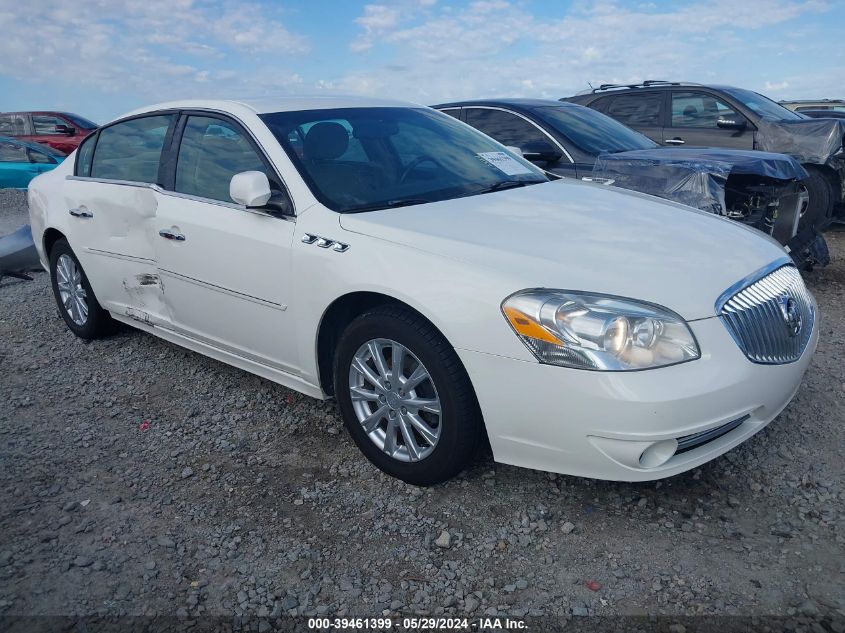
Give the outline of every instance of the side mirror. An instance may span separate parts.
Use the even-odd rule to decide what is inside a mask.
[[[68,136],[74,136],[76,133],[76,129],[70,126],[61,124],[55,126],[55,132],[58,134],[64,134]]]
[[[736,116],[727,117],[721,116],[717,118],[716,124],[718,128],[725,129],[744,130],[747,126],[747,121],[742,117],[734,115]]]
[[[263,207],[269,201],[272,194],[268,178],[263,172],[255,171],[246,171],[234,175],[230,182],[230,196],[234,202],[241,204],[249,208]]]
[[[530,161],[553,163],[561,159],[563,154],[560,150],[547,141],[540,140],[538,141],[532,141],[522,146],[521,152],[524,158]]]

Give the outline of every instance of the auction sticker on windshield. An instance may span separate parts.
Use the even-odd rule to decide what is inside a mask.
[[[511,175],[527,174],[532,173],[531,170],[504,152],[484,152],[476,154],[486,162],[494,166],[506,174]]]

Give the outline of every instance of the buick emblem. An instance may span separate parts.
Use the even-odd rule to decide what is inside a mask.
[[[801,332],[803,325],[803,319],[798,306],[794,299],[787,296],[782,296],[778,298],[779,306],[790,337],[795,337]]]

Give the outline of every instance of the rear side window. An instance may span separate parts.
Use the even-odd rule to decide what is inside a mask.
[[[465,109],[466,113],[466,122],[470,125],[499,142],[507,146],[524,147],[533,142],[544,141],[549,142],[548,137],[533,124],[514,114],[504,111],[470,107]]]
[[[460,120],[461,114],[461,108],[447,108],[439,111],[452,117]]]
[[[182,136],[176,168],[175,191],[200,197],[232,203],[229,193],[230,179],[238,173],[246,171],[260,171],[266,174],[272,189],[281,190],[276,176],[268,167],[243,132],[233,124],[217,118],[198,116],[189,116]]]
[[[609,105],[606,111],[607,114],[626,125],[633,127],[653,127],[660,126],[660,114],[663,97],[663,93],[629,93],[615,97]]]
[[[81,143],[77,151],[77,158],[75,174],[76,176],[90,177],[91,172],[93,152],[95,143],[95,135],[91,135]]]
[[[0,162],[10,162],[27,163],[29,161],[25,147],[17,143],[5,142],[0,141]]]
[[[91,177],[155,184],[158,178],[159,164],[164,143],[173,115],[158,115],[128,120],[102,129],[99,135],[92,162]]]
[[[27,134],[26,127],[26,122],[24,116],[19,114],[0,114],[0,136],[9,136],[13,137],[18,136],[24,136]]]

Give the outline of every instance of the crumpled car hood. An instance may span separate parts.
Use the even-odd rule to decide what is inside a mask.
[[[649,301],[672,309],[688,320],[711,317],[715,314],[715,302],[721,293],[742,278],[787,255],[775,241],[737,223],[649,196],[569,179],[505,191],[414,206],[340,216],[340,225],[348,231],[363,234],[490,270],[512,286],[512,291],[530,287],[544,287],[612,294]],[[461,275],[460,266],[455,267],[455,275]]]
[[[755,175],[782,180],[800,180],[807,177],[807,173],[798,161],[791,157],[782,154],[762,151],[688,147],[679,148],[669,147],[604,154],[600,158],[606,161],[626,161],[647,163],[654,167],[664,166],[670,168],[677,166],[686,167],[690,170],[711,172],[724,175],[733,174]]]
[[[758,124],[757,144],[761,150],[784,153],[792,156],[804,163],[828,165],[837,168],[845,164],[845,154],[843,154],[843,140],[845,136],[845,119],[812,119],[775,121],[763,119]]]

